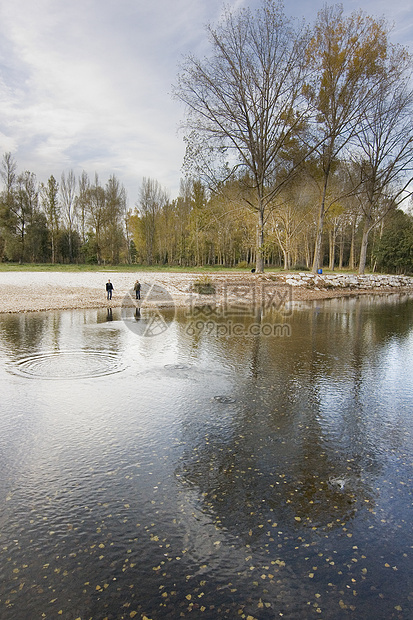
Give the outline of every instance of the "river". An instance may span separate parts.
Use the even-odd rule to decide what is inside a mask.
[[[413,296],[394,294],[295,303],[287,313],[257,311],[226,315],[208,307],[154,312],[118,308],[0,315],[0,374],[2,388],[0,422],[0,615],[3,620],[149,618],[153,620],[185,618],[327,619],[410,619],[413,615],[412,553],[413,373]]]

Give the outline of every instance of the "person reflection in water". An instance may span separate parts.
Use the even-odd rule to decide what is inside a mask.
[[[110,280],[109,278],[107,284],[106,282],[107,299],[110,300],[112,299],[112,293],[114,289],[113,285]]]
[[[135,311],[135,320],[137,321],[141,319],[141,312],[139,307],[137,307]]]
[[[109,321],[112,321],[113,319],[113,317],[112,308],[108,308],[107,311],[107,319],[105,320]]]

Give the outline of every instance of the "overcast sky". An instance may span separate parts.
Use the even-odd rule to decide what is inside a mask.
[[[61,173],[73,169],[77,176],[84,169],[92,179],[97,171],[103,184],[114,172],[126,188],[130,208],[137,201],[143,176],[157,179],[173,199],[178,194],[184,146],[178,126],[183,117],[183,107],[171,98],[171,85],[175,82],[181,57],[190,52],[202,57],[208,50],[204,24],[217,22],[224,4],[217,0],[69,0],[0,0],[0,157],[9,150],[16,159],[19,171],[27,170],[36,173],[39,181],[45,181],[52,173],[59,182]],[[407,45],[413,53],[413,0],[344,0],[343,5],[346,12],[361,9],[375,17],[385,17],[395,26],[390,40]],[[285,13],[302,17],[311,24],[325,0],[291,0]],[[227,0],[230,7],[259,5],[258,0]]]

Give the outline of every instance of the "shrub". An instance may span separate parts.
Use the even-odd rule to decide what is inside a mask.
[[[192,287],[192,291],[197,293],[206,295],[210,294],[214,294],[216,289],[215,289],[209,276],[206,275],[200,278],[199,278],[193,282]]]
[[[300,264],[296,264],[290,269],[293,271],[308,271],[311,269],[305,265]]]

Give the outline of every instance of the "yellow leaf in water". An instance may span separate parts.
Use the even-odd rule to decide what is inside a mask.
[[[402,611],[402,607],[400,605],[396,605],[398,606],[395,606],[395,609],[398,611]]]
[[[296,521],[300,522],[301,521],[301,517],[295,516],[297,517],[294,517]]]
[[[189,600],[191,600],[192,597],[191,594],[187,594],[189,595],[186,595],[186,599]]]
[[[134,611],[130,612],[130,617],[133,618],[137,615],[137,611]]]

